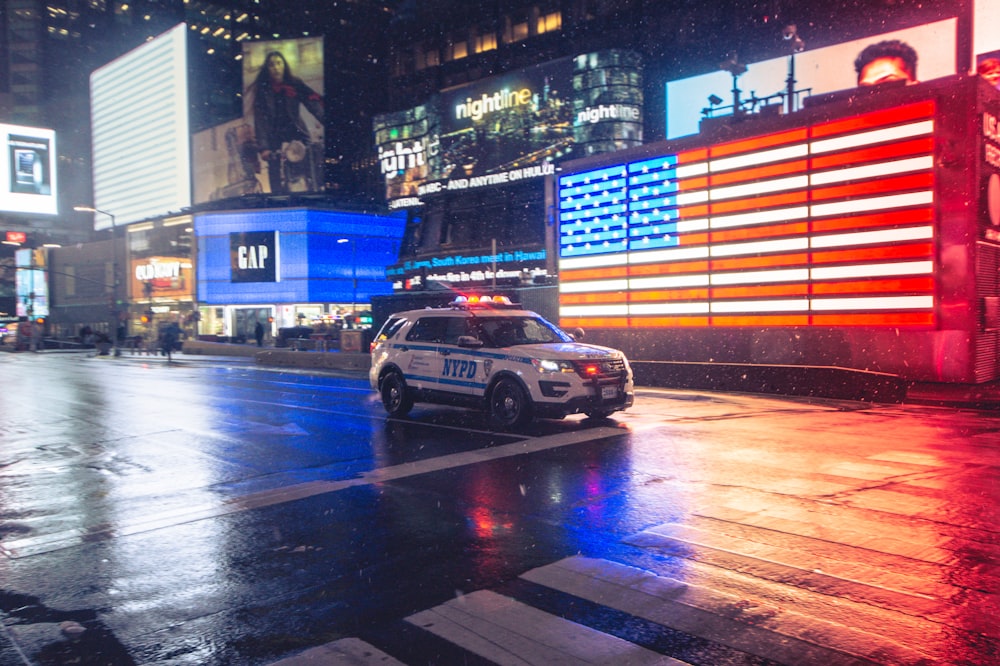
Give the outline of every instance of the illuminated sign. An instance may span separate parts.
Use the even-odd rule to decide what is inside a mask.
[[[859,83],[854,61],[865,47],[884,40],[899,40],[911,46],[918,54],[916,77],[921,82],[957,74],[957,45],[958,23],[956,17],[820,48],[806,50],[795,55],[796,90],[807,90],[811,96],[856,88]],[[699,131],[699,122],[713,110],[711,104],[706,104],[710,96],[728,100],[728,93],[734,86],[733,76],[725,71],[718,71],[666,83],[666,115],[668,139],[695,134]],[[783,94],[787,89],[789,55],[747,65],[747,71],[736,79],[736,86],[744,91],[753,91],[757,101],[770,98],[780,106],[786,104]],[[725,114],[732,114],[731,103]]]
[[[546,260],[548,255],[545,249],[527,249],[506,250],[490,254],[456,254],[430,257],[418,260],[409,260],[385,270],[387,278],[394,280],[393,286],[395,290],[416,288],[425,280],[454,284],[477,283],[507,279],[530,279],[547,276]]]
[[[56,161],[55,131],[47,129],[0,124],[0,144],[3,148],[0,157],[0,212],[54,215],[58,213],[56,190]]]
[[[186,27],[181,24],[91,74],[91,113],[93,124],[93,175],[95,208],[114,212],[118,226],[190,207],[191,203]],[[94,218],[96,230],[111,226],[110,216],[97,214]]]
[[[320,191],[324,188],[323,162],[325,154],[323,44],[322,36],[297,39],[244,42],[242,54],[244,105],[242,117],[197,133],[193,138],[194,202],[199,203],[265,193],[282,194]]]
[[[375,140],[386,185],[386,198],[394,208],[422,205],[421,197],[537,179],[553,173],[557,162],[641,145],[643,140],[642,105],[642,70],[639,56],[629,51],[609,50],[566,58],[442,91],[420,106],[408,110],[377,116],[374,123]]]
[[[928,327],[935,326],[934,102],[924,102],[721,144],[560,176],[558,180],[560,304],[562,325],[588,327],[861,326]]]
[[[230,234],[231,266],[231,281],[235,283],[242,282],[276,282],[281,280],[277,269],[279,263],[278,248],[278,232],[269,232],[239,232]]]
[[[24,244],[27,240],[27,236],[26,232],[22,232],[6,231],[6,241],[9,243],[19,243]]]

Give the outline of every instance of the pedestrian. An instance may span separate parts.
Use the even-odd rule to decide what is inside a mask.
[[[258,347],[262,347],[263,340],[265,331],[263,326],[261,322],[257,321],[254,331],[255,340]]]

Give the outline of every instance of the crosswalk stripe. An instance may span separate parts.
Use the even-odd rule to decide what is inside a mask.
[[[882,651],[878,656],[827,648],[813,641],[824,638],[830,624],[818,619],[798,617],[795,613],[777,608],[769,608],[726,593],[688,584],[624,564],[580,556],[576,556],[523,573],[521,578],[669,627],[732,647],[739,650],[789,664],[823,664],[827,666],[843,666],[883,662],[887,656],[892,663],[918,663],[922,656],[895,645],[874,641]],[[853,632],[859,635],[863,633],[837,624],[838,637]],[[867,640],[853,641],[855,645],[871,645],[870,636]],[[792,625],[799,630],[793,635],[783,629]],[[766,627],[782,627],[781,633]]]
[[[548,666],[586,664],[659,664],[681,666],[684,662],[645,649],[629,642],[547,613],[505,596],[486,590],[459,597],[433,608],[408,617],[407,621],[461,646],[502,666],[522,666],[529,665]]]
[[[405,666],[403,663],[386,654],[373,646],[357,638],[345,638],[310,649],[298,654],[273,663],[269,666]]]

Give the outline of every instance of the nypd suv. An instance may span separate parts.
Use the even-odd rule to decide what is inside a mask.
[[[505,297],[459,298],[449,306],[396,313],[388,318],[372,342],[371,387],[378,392],[389,416],[404,416],[416,402],[455,404],[484,409],[492,425],[503,429],[521,426],[534,417],[559,418],[579,412],[598,419],[632,406],[634,398],[633,374],[622,351],[579,342],[534,312],[513,308]]]

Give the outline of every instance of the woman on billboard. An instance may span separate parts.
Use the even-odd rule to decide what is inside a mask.
[[[260,158],[267,163],[271,193],[286,193],[293,189],[297,191],[308,191],[318,189],[316,174],[318,162],[314,154],[317,150],[322,156],[322,146],[314,143],[301,112],[303,107],[322,124],[323,118],[323,97],[293,74],[284,56],[279,51],[271,51],[266,56],[253,85],[253,109],[255,133]],[[298,183],[298,187],[290,187]]]

